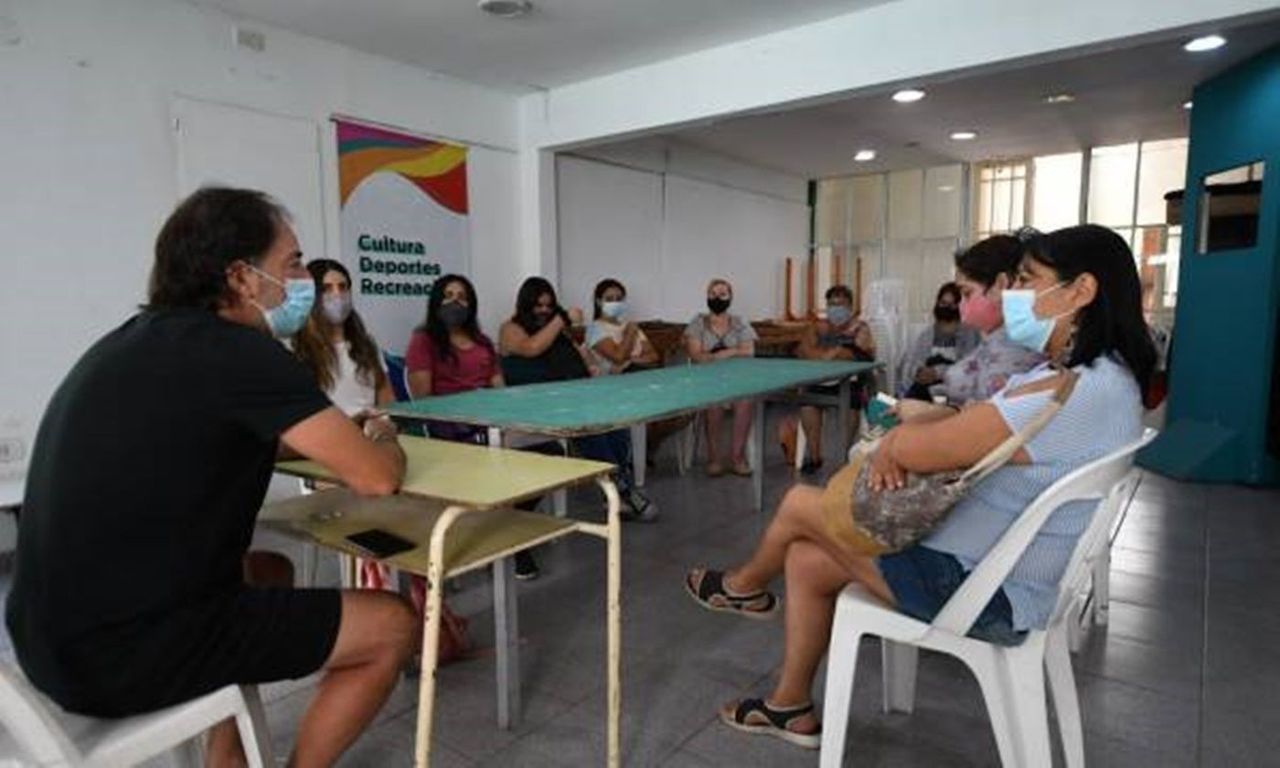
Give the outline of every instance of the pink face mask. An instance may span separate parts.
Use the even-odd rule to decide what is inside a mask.
[[[985,294],[978,294],[974,293],[960,303],[960,314],[962,323],[975,328],[984,333],[990,333],[1001,325],[1003,320],[1000,302],[994,301]]]

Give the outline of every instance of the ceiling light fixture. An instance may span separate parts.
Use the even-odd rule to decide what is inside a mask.
[[[968,130],[963,130],[959,131],[955,131],[950,134],[950,139],[957,141],[967,141],[975,139],[978,135],[976,131]]]
[[[507,19],[520,17],[529,13],[533,7],[531,0],[478,0],[478,7],[484,12],[496,17]]]
[[[892,98],[895,102],[902,103],[912,103],[920,100],[924,98],[926,94],[923,90],[915,89],[904,89],[898,91],[893,94]]]
[[[1227,41],[1222,36],[1214,34],[1196,38],[1186,43],[1183,47],[1185,51],[1192,52],[1202,52],[1214,50],[1225,45]]]
[[[1050,104],[1070,103],[1075,101],[1074,95],[1067,93],[1059,93],[1049,95],[1044,98],[1045,103]]]
[[[860,149],[855,154],[853,159],[857,162],[868,162],[874,160],[876,157],[876,152],[871,149]]]
[[[1193,107],[1193,101],[1189,100],[1184,102],[1182,106],[1184,110],[1191,110]]]

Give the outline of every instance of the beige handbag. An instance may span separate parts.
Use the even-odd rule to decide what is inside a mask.
[[[876,556],[898,552],[913,545],[928,535],[947,515],[955,504],[967,494],[972,487],[1009,461],[1025,444],[1036,436],[1062,408],[1078,381],[1078,373],[1063,369],[1062,380],[1054,391],[1049,403],[1022,429],[1005,440],[970,468],[925,475],[909,474],[904,488],[877,492],[869,489],[868,480],[872,460],[870,454],[860,453],[830,479],[823,493],[821,504],[828,529],[834,538],[861,555]]]

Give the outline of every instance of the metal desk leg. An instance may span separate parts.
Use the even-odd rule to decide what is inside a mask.
[[[633,470],[633,477],[637,487],[644,487],[646,478],[647,458],[647,423],[634,424],[630,427]]]
[[[753,469],[752,479],[753,487],[754,509],[763,510],[763,491],[765,434],[766,430],[765,421],[765,402],[764,398],[758,398],[753,403],[754,412],[752,424],[752,432],[748,447],[752,452],[751,462]]]
[[[839,399],[838,406],[838,416],[840,424],[841,448],[839,464],[843,465],[847,459],[848,452],[853,440],[851,424],[851,411],[850,400],[852,388],[852,379],[847,377],[840,380],[838,395]]]
[[[607,476],[597,480],[608,501],[607,576],[607,696],[608,723],[607,728],[607,765],[611,768],[617,768],[620,764],[620,736],[621,690],[620,668],[621,652],[621,613],[620,596],[621,574],[621,548],[620,499],[615,485]]]
[[[493,563],[493,583],[496,659],[497,705],[498,726],[507,731],[520,722],[521,692],[519,652],[518,609],[513,557],[506,557]]]
[[[443,549],[446,534],[456,518],[467,511],[464,507],[450,506],[444,510],[432,531],[425,612],[423,645],[420,676],[414,764],[416,768],[426,768],[429,764],[433,722],[434,697],[441,622],[443,579],[444,574]]]

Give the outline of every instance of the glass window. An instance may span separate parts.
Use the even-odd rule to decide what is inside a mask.
[[[1188,143],[1186,139],[1175,139],[1163,141],[1145,142],[1141,145],[1141,162],[1139,167],[1137,225],[1167,224],[1167,205],[1164,197],[1167,193],[1182,189],[1185,183]]]
[[[980,166],[978,177],[978,206],[976,218],[976,236],[980,239],[996,233],[1013,231],[1026,225],[1026,207],[1027,161],[1011,161]]]
[[[881,240],[884,236],[883,222],[884,194],[884,174],[854,176],[851,181],[851,240],[856,243]]]
[[[1089,222],[1114,227],[1132,226],[1134,218],[1134,202],[1139,146],[1135,143],[1108,147],[1099,147],[1092,150],[1090,167],[1087,212]]]
[[[1032,199],[1030,225],[1046,232],[1080,223],[1079,218],[1083,153],[1077,152],[1036,157],[1033,162]]]
[[[819,244],[837,242],[844,242],[847,236],[848,198],[850,187],[850,180],[846,178],[838,178],[818,181],[814,215],[814,243]]]
[[[919,238],[922,232],[923,210],[923,201],[922,194],[924,179],[924,171],[914,170],[891,172],[888,177],[889,189],[889,205],[888,220],[889,238],[894,239]]]

